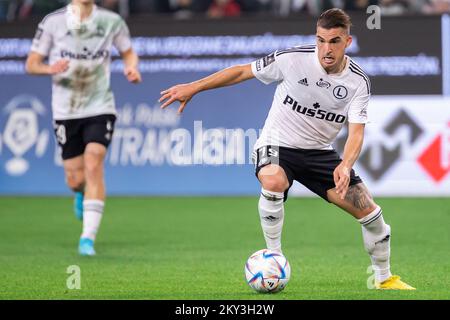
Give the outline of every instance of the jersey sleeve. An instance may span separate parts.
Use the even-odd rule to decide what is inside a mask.
[[[120,53],[124,52],[130,49],[131,48],[131,44],[130,33],[128,27],[123,19],[120,19],[120,23],[119,26],[116,31],[113,40],[113,44]]]
[[[52,29],[50,25],[50,19],[45,19],[39,24],[34,37],[30,50],[44,56],[48,56],[52,45],[53,37],[51,31]]]
[[[369,122],[368,113],[368,109],[370,96],[370,92],[365,83],[362,83],[356,92],[355,97],[351,103],[349,108],[348,115],[348,121],[351,123],[364,123],[364,124]]]
[[[252,71],[256,78],[265,84],[269,84],[275,81],[279,81],[283,80],[283,74],[280,67],[280,64],[276,57],[276,52],[274,52],[267,56],[257,60],[251,63]]]

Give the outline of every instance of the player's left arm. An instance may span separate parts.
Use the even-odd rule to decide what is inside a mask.
[[[123,19],[119,18],[120,19],[117,25],[117,29],[114,31],[113,44],[120,54],[124,64],[124,68],[123,72],[128,81],[132,83],[138,83],[142,81],[141,75],[138,68],[139,62],[139,57],[133,49],[129,29],[127,25]]]
[[[362,81],[356,92],[354,98],[351,102],[348,112],[348,137],[344,148],[344,152],[342,156],[343,160],[336,168],[334,171],[334,180],[336,187],[336,191],[342,200],[345,199],[346,194],[349,187],[351,169],[358,158],[363,145],[365,124],[368,122],[368,110],[369,100],[371,95],[370,90],[370,82]]]
[[[123,60],[124,64],[124,74],[129,82],[134,83],[140,83],[142,80],[142,78],[138,67],[139,63],[139,58],[132,48],[129,48],[129,49],[121,53],[121,56]]]
[[[336,187],[336,191],[340,196],[341,199],[344,199],[348,189],[350,181],[350,173],[354,164],[358,158],[361,151],[363,145],[365,124],[363,123],[349,123],[348,131],[349,131],[347,140],[344,148],[343,159],[341,163],[336,167],[333,174]]]

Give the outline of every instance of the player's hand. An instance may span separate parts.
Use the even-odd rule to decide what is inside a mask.
[[[177,113],[181,114],[186,106],[186,105],[192,98],[197,92],[193,84],[180,84],[182,85],[177,85],[170,88],[161,92],[161,97],[159,100],[160,103],[165,102],[161,106],[162,110],[171,104],[176,101],[180,101],[180,105]]]
[[[343,200],[345,197],[349,186],[350,180],[350,174],[351,168],[350,168],[343,163],[341,162],[335,169],[333,173],[334,181],[334,182],[336,186],[336,192],[340,197]]]
[[[124,72],[124,74],[129,82],[134,83],[138,83],[142,82],[142,78],[140,73],[139,70],[135,67],[125,67]]]
[[[53,64],[49,66],[49,73],[52,75],[62,73],[68,70],[69,66],[69,60],[65,59],[60,59],[62,60],[59,60]]]

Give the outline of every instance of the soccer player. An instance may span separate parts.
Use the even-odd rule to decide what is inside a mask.
[[[128,27],[119,15],[96,6],[93,0],[73,0],[69,5],[46,16],[39,25],[26,63],[26,72],[35,75],[52,75],[52,108],[56,138],[62,149],[63,163],[67,185],[75,192],[75,212],[78,218],[83,221],[83,228],[78,248],[80,255],[95,256],[94,243],[103,214],[105,198],[104,167],[104,159],[113,134],[116,116],[114,96],[110,88],[110,77],[111,49],[114,44],[124,61],[124,73],[129,82],[136,83],[142,81],[138,66],[138,58],[132,47]],[[48,56],[48,65],[44,60]]]
[[[161,92],[162,109],[176,101],[180,102],[178,113],[182,112],[194,95],[202,91],[236,84],[255,77],[266,84],[278,82],[272,105],[261,134],[255,145],[254,159],[256,167],[256,174],[262,188],[258,206],[262,228],[268,249],[281,252],[281,238],[284,216],[284,202],[294,179],[321,197],[348,212],[361,224],[365,248],[370,256],[375,274],[375,286],[380,289],[415,289],[390,273],[390,243],[391,227],[384,221],[381,208],[375,202],[361,179],[352,168],[362,148],[365,124],[369,121],[367,112],[370,95],[370,80],[363,71],[345,52],[352,42],[350,17],[341,9],[331,9],[322,13],[317,22],[316,45],[308,45],[277,51],[250,64],[233,66],[191,83],[177,85]],[[347,124],[349,132],[342,159],[331,146],[340,130]]]

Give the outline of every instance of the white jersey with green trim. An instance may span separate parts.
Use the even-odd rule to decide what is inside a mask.
[[[50,65],[61,59],[69,59],[69,67],[67,71],[52,76],[52,103],[53,119],[62,120],[84,118],[104,114],[115,114],[115,103],[113,94],[110,88],[110,75],[111,51],[113,44],[119,52],[125,52],[131,48],[131,42],[128,27],[122,18],[116,13],[95,6],[90,16],[81,22],[77,21],[73,6],[69,5],[46,16],[39,25],[30,50],[48,58]]]
[[[255,149],[268,145],[280,146],[293,148],[327,150],[332,148],[332,144],[342,127],[348,123],[368,123],[368,117],[367,112],[370,95],[370,80],[358,65],[349,57],[345,55],[346,63],[344,70],[338,74],[328,74],[320,64],[316,45],[308,45],[275,52],[261,59],[254,61],[251,65],[254,76],[265,84],[277,82],[277,86],[271,108],[263,128],[261,135],[255,145]]]

